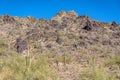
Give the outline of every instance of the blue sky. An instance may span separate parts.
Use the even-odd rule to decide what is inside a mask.
[[[49,19],[58,13],[58,12],[63,10],[68,11],[73,10],[79,14],[77,15],[84,15],[84,14],[89,16],[93,19],[98,20],[105,22],[110,22],[115,21],[119,23],[120,23],[120,0],[0,0],[0,15],[7,14],[8,14],[12,16],[21,16],[19,17],[33,16],[37,18],[44,18]]]

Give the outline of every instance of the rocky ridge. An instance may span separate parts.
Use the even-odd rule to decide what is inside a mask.
[[[89,17],[85,15],[81,16],[78,16],[74,11],[64,12],[66,11],[62,11],[49,20],[43,19],[39,19],[39,20],[33,17],[27,16],[29,17],[22,18],[18,17],[14,17],[7,15],[0,16],[0,38],[4,40],[4,44],[8,46],[5,48],[8,48],[24,55],[29,45],[33,50],[34,51],[40,53],[46,53],[51,52],[59,54],[61,53],[61,54],[65,52],[70,53],[80,53],[82,48],[86,49],[84,50],[88,50],[95,49],[93,50],[98,51],[101,49],[109,49],[106,51],[111,51],[111,53],[114,53],[115,50],[117,54],[120,50],[119,51],[120,45],[120,25],[115,22],[107,23],[94,20],[93,20]],[[3,47],[3,43],[0,43],[0,47]]]

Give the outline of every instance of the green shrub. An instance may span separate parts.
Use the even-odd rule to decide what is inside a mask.
[[[42,55],[37,55],[37,57],[35,57],[29,56],[26,61],[26,57],[20,56],[19,54],[19,56],[7,58],[4,58],[0,60],[0,79],[3,80],[58,80],[58,78],[54,70],[50,67],[49,68],[48,59],[46,56]]]
[[[15,52],[16,51],[9,50],[5,48],[0,48],[0,56],[9,57],[14,57],[19,55]]]
[[[93,71],[93,80],[106,80],[105,71],[103,66],[98,67],[98,66],[95,59],[93,59],[92,69]]]
[[[63,56],[56,56],[55,59],[56,61],[61,62],[65,65],[71,63],[73,61],[65,52]]]
[[[106,65],[118,65],[119,67],[120,63],[120,55],[117,55],[112,58],[113,59],[108,59],[105,64]]]
[[[4,40],[0,38],[0,44],[3,44],[4,42]]]
[[[115,75],[111,74],[106,71],[106,67],[104,65],[100,65],[98,66],[96,61],[97,60],[93,59],[93,66],[92,64],[93,72],[93,80],[118,80]]]

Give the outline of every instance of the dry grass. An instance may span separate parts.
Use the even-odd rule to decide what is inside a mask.
[[[13,57],[11,56],[12,57],[8,57],[0,59],[0,80],[58,80],[58,78],[54,70],[55,69],[53,69],[49,66],[48,59],[45,55],[38,55],[33,58],[34,57],[28,56],[27,57],[27,58],[20,55],[17,55]],[[8,54],[9,56],[9,53]]]

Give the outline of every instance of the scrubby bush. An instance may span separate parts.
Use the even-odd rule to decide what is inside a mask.
[[[37,57],[29,56],[25,57],[18,55],[15,56],[17,57],[13,56],[15,57],[10,56],[12,57],[8,57],[0,59],[0,80],[58,80],[58,79],[57,75],[56,75],[54,70],[50,67],[49,68],[48,58],[44,55],[37,55]],[[7,54],[9,54],[8,52]]]

